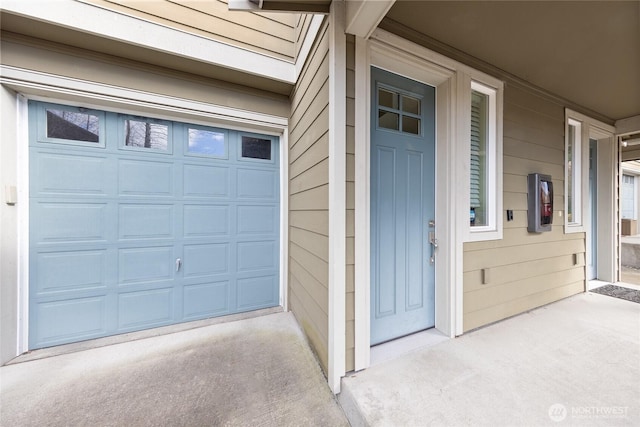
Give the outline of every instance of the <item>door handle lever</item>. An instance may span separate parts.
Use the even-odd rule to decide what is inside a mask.
[[[435,237],[435,233],[433,232],[429,232],[429,243],[434,247],[432,248],[437,249],[438,247],[438,241]]]
[[[181,259],[179,258],[177,258],[175,262],[176,266],[176,272],[178,272],[180,270],[182,263]]]
[[[436,238],[435,237],[435,232],[430,230],[429,235],[429,242],[431,246],[432,250],[431,248],[430,264],[434,265],[435,261],[435,252],[438,247],[438,242]]]

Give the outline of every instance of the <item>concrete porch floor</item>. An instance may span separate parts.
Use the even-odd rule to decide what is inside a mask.
[[[352,425],[391,426],[472,426],[617,425],[640,425],[640,304],[593,293],[584,293],[431,346],[415,351],[344,378],[339,399]]]
[[[85,350],[87,343],[79,343],[79,351],[32,360],[36,352],[24,356],[25,362],[0,367],[0,426],[295,426],[310,425],[347,426],[348,422],[330,389],[292,313],[280,313],[193,329]]]

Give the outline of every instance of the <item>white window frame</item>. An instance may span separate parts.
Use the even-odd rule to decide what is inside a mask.
[[[463,152],[465,156],[465,170],[470,171],[471,142],[470,138],[471,132],[471,91],[477,91],[487,96],[489,101],[487,119],[486,162],[486,191],[487,225],[468,225],[465,241],[470,242],[502,239],[503,219],[501,214],[502,208],[502,181],[503,171],[502,167],[503,147],[502,129],[503,87],[502,82],[482,76],[476,74],[470,76],[471,80],[468,89],[468,113],[463,117],[469,121],[467,137],[463,139],[466,143]],[[466,206],[470,206],[470,186],[467,194]],[[470,185],[470,175],[466,181]]]
[[[584,184],[588,182],[588,166],[589,162],[588,155],[589,127],[588,118],[569,109],[565,109],[565,143],[564,192],[564,227],[565,233],[576,233],[585,231],[584,213],[589,209],[588,203],[589,199],[588,186]],[[572,166],[571,175],[573,190],[572,220],[570,223],[568,214],[569,206],[569,172],[568,168],[569,160],[572,160]],[[569,159],[568,151],[569,143],[569,126],[574,126],[576,129],[575,134],[575,142],[572,152],[573,158]]]

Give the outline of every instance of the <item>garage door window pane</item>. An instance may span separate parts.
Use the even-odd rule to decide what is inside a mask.
[[[226,155],[225,134],[221,132],[209,131],[201,129],[197,129],[189,128],[188,133],[188,152],[194,154],[210,155],[211,156],[221,157]]]
[[[95,115],[80,112],[52,109],[46,109],[47,124],[46,130],[48,138],[62,139],[72,141],[99,143],[99,118]]]
[[[135,147],[152,149],[166,151],[168,147],[168,126],[163,124],[154,123],[149,121],[144,121],[129,119],[124,120],[125,142],[125,146],[131,147]]]
[[[242,157],[247,158],[259,159],[264,160],[271,160],[271,140],[269,139],[256,138],[254,137],[242,136]]]

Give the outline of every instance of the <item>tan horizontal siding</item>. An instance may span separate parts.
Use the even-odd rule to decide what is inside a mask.
[[[320,31],[320,42],[312,48],[310,55],[301,73],[291,98],[292,106],[292,111],[291,118],[293,123],[291,127],[292,132],[299,126],[306,124],[297,122],[306,114],[310,107],[314,105],[315,98],[310,95],[321,95],[327,97],[323,102],[328,102],[328,81],[329,77],[328,38],[325,25],[325,29]]]
[[[289,217],[290,226],[300,228],[304,227],[308,230],[325,236],[329,236],[328,225],[328,215],[327,211],[304,210],[306,211],[291,211]]]
[[[329,115],[328,103],[319,105],[322,109],[316,117],[310,118],[301,118],[304,120],[310,122],[309,127],[306,128],[298,127],[295,132],[290,132],[298,143],[290,148],[290,160],[295,161],[308,151],[312,147],[317,144],[324,144],[328,144],[328,130],[321,124],[328,123]],[[327,145],[326,152],[328,155],[328,145]]]
[[[464,314],[463,327],[465,331],[479,327],[583,291],[585,278],[585,233],[564,234],[564,109],[558,105],[519,87],[511,85],[505,88],[503,159],[503,199],[504,209],[513,209],[514,221],[504,221],[503,240],[464,243],[464,293],[463,300]],[[541,173],[551,175],[554,185],[554,214],[552,231],[541,233],[528,233],[527,228],[527,177],[528,173]]]
[[[326,129],[320,139],[313,141],[308,149],[295,159],[291,159],[290,176],[292,180],[296,179],[299,175],[304,173],[323,161],[328,158],[328,134]],[[307,146],[306,142],[300,144]]]
[[[320,309],[325,316],[329,313],[327,290],[314,276],[311,272],[307,271],[299,262],[294,259],[291,259],[290,264],[290,268],[292,275],[296,278],[297,282],[311,298],[313,302],[313,305]]]
[[[244,11],[229,11],[227,3],[219,0],[202,1],[198,0],[156,0],[150,1],[128,0],[87,0],[89,3],[152,22],[253,51],[293,62],[295,53],[295,14],[284,14],[280,17],[275,17],[273,13],[269,14]]]
[[[328,190],[329,174],[328,157],[329,99],[328,76],[328,43],[327,22],[311,50],[291,97],[289,148],[289,217],[290,255],[289,281],[290,307],[309,339],[326,373],[328,366],[328,275],[329,231]],[[301,18],[297,25],[303,25],[307,18]]]
[[[2,52],[1,61],[4,65],[102,84],[128,88],[141,91],[238,109],[285,117],[290,113],[289,98],[269,92],[150,65],[125,59],[18,35],[3,33],[0,48]]]
[[[305,210],[328,210],[328,184],[291,195],[290,198],[290,211]]]
[[[315,233],[304,228],[299,228],[291,226],[289,235],[291,243],[294,243],[299,246],[304,248],[309,252],[326,263],[328,264],[329,259],[328,254],[329,250],[328,245],[328,237]]]
[[[309,168],[296,175],[290,182],[290,194],[295,194],[321,186],[329,182],[328,161],[327,157]],[[298,162],[299,165],[302,162]]]
[[[531,289],[535,289],[535,292],[541,292],[581,280],[584,275],[582,265],[577,267],[572,265],[571,257],[563,258],[564,263],[554,263],[554,271],[547,274],[542,274],[531,265],[522,264],[518,275],[508,278],[504,274],[500,275],[499,268],[492,270],[491,281],[495,273],[499,280],[507,280],[503,283],[490,286],[478,287],[474,290],[467,291],[464,295],[464,304],[470,312],[481,310],[489,306],[504,304],[516,299],[523,298],[531,294]],[[518,280],[518,276],[527,276]],[[556,260],[549,259],[549,264]],[[480,280],[476,284],[481,284]]]
[[[518,250],[505,250],[501,252],[500,257],[497,257],[495,251],[485,250],[480,249],[475,251],[465,250],[464,265],[464,272],[477,272],[483,268],[489,268],[512,265],[516,265],[527,262],[534,262],[540,260],[545,262],[549,259],[577,253],[584,252],[585,248],[585,240],[578,235],[578,238],[570,240],[561,240],[549,242],[533,243],[518,248]],[[469,290],[474,289],[471,286]]]
[[[322,368],[327,372],[328,362],[328,350],[327,346],[328,340],[326,333],[326,323],[322,324],[316,324],[311,319],[327,317],[319,308],[316,301],[307,292],[295,276],[291,275],[289,281],[289,302],[291,309],[298,323],[305,332],[307,338],[314,351],[317,356]]]
[[[465,331],[519,314],[523,313],[533,308],[542,306],[579,293],[584,290],[584,279],[573,283],[530,294],[525,297],[510,301],[506,303],[491,306],[485,309],[464,314],[464,329]]]

